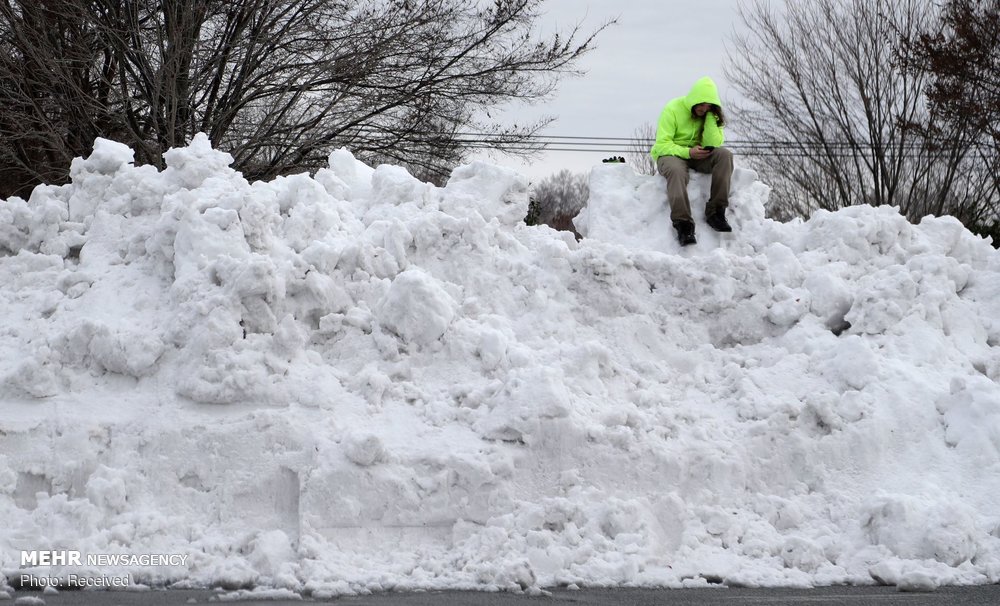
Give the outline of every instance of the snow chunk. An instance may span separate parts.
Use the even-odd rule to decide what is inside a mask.
[[[190,189],[198,188],[209,178],[215,176],[231,177],[236,173],[230,167],[234,160],[230,153],[214,150],[208,136],[204,133],[197,133],[187,147],[170,149],[163,154],[164,159],[167,166],[163,173],[165,179],[183,188]]]
[[[346,456],[354,463],[363,467],[368,467],[385,459],[386,454],[384,446],[381,440],[376,435],[369,433],[353,434],[346,437],[344,441],[345,451]]]
[[[251,590],[240,590],[218,594],[215,598],[221,602],[266,601],[298,601],[303,599],[301,595],[289,589],[283,588],[276,588],[258,587]]]
[[[454,317],[457,309],[457,304],[434,277],[419,268],[411,268],[399,274],[392,282],[384,298],[376,306],[374,311],[379,323],[392,331],[406,342],[421,345],[428,345],[443,336]]]
[[[907,496],[900,495],[883,497],[869,505],[862,523],[873,543],[885,546],[895,555],[901,558],[917,560],[934,560],[955,567],[972,559],[978,551],[976,524],[969,511],[961,505],[942,501],[929,503]]]
[[[251,543],[251,551],[248,556],[248,560],[256,570],[273,579],[286,572],[291,564],[297,560],[297,555],[287,534],[279,529],[261,532]]]
[[[831,271],[829,267],[825,267],[813,271],[808,274],[803,282],[803,286],[809,293],[810,311],[821,319],[828,328],[837,332],[842,332],[847,326],[845,317],[851,308],[853,297],[851,290],[846,281]]]
[[[371,201],[373,205],[382,205],[399,206],[405,204],[413,204],[417,206],[424,206],[429,199],[433,188],[431,184],[422,182],[411,175],[405,168],[388,165],[381,165],[376,168],[372,178]]]
[[[330,169],[322,169],[317,172],[316,180],[323,185],[330,194],[338,198],[348,201],[356,201],[370,198],[374,169],[360,161],[346,148],[341,148],[331,153],[328,159]]]
[[[567,389],[557,372],[543,367],[513,370],[508,381],[488,403],[490,410],[479,426],[484,436],[492,439],[511,441],[530,441],[533,436],[539,433],[542,423],[555,419],[567,417],[570,411],[570,404],[566,395]]]
[[[79,179],[84,175],[88,173],[107,175],[113,175],[124,166],[131,165],[134,161],[134,151],[124,144],[98,137],[95,141],[92,153],[85,159],[75,158],[71,164],[70,176],[75,180]]]
[[[791,248],[779,242],[775,242],[768,246],[764,252],[767,257],[771,276],[774,285],[782,285],[793,288],[801,284],[803,280],[803,267]]]
[[[127,473],[120,469],[114,469],[101,465],[90,477],[86,484],[86,495],[91,502],[103,510],[114,513],[123,512],[127,505],[127,496],[126,485]]]
[[[1000,395],[995,381],[983,376],[974,376],[967,379],[953,378],[950,383],[949,392],[937,402],[937,410],[942,414],[945,427],[945,441],[950,447],[958,449],[965,458],[987,468],[1000,457]]]
[[[3,385],[17,392],[23,393],[35,398],[45,398],[57,395],[61,391],[56,371],[50,360],[27,359],[23,361],[9,374],[4,378]]]
[[[924,571],[914,570],[905,573],[900,577],[897,583],[897,589],[902,592],[934,592],[939,586],[939,581],[933,576]]]
[[[877,356],[860,336],[851,335],[841,340],[826,368],[821,369],[821,372],[839,380],[842,384],[851,389],[862,390],[879,375],[879,365]]]
[[[918,290],[918,285],[910,273],[900,266],[893,266],[864,277],[859,281],[859,287],[852,306],[844,318],[852,325],[852,330],[872,334],[881,334],[897,326],[906,315],[911,312]]]
[[[101,369],[138,378],[151,373],[154,369],[157,361],[165,350],[165,345],[158,335],[143,331],[127,328],[115,329],[93,321],[86,320],[56,340],[60,360],[65,364],[73,366],[88,366],[92,364]]]
[[[810,301],[809,292],[803,289],[792,289],[782,285],[774,289],[774,300],[768,311],[768,319],[777,326],[788,327],[799,321],[810,309]]]

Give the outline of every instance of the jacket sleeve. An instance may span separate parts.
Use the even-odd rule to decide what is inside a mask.
[[[724,132],[722,127],[718,126],[716,117],[714,113],[710,112],[705,114],[704,127],[702,135],[702,145],[706,146],[721,147],[724,143]]]
[[[656,139],[655,143],[651,149],[650,154],[654,161],[660,157],[665,156],[675,156],[690,160],[690,152],[688,147],[679,145],[673,141],[676,133],[676,124],[675,119],[668,106],[664,108],[658,123]]]

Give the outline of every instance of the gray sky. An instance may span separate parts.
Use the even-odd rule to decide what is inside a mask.
[[[580,20],[589,32],[605,21],[617,17],[619,21],[597,37],[595,49],[578,64],[586,73],[583,77],[562,79],[554,99],[537,106],[512,109],[505,114],[505,119],[520,122],[548,114],[557,118],[542,134],[596,137],[631,137],[640,125],[655,122],[664,104],[672,98],[685,94],[699,77],[709,75],[718,84],[723,104],[734,96],[723,75],[724,47],[739,19],[737,12],[738,0],[546,0],[542,8],[546,13],[544,26],[566,31]],[[526,164],[516,158],[499,155],[483,159],[517,169],[534,180],[566,168],[576,172],[586,172],[605,157],[613,154],[609,153],[549,152]]]

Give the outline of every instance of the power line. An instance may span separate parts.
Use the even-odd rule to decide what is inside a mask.
[[[530,142],[541,145],[549,145],[558,144],[589,147],[623,145],[651,146],[653,141],[646,138],[597,136],[529,134],[525,135],[481,132],[449,132],[412,130],[394,131],[371,125],[360,125],[354,132],[376,132],[380,134],[402,136],[428,142],[439,138],[442,142],[499,144],[508,143],[523,143]],[[726,147],[754,146],[777,146],[799,148],[870,148],[874,146],[868,143],[845,141],[804,141],[775,139],[759,140],[731,139],[726,142]],[[911,142],[898,145],[886,145],[887,148],[925,149],[921,142]],[[948,149],[947,145],[940,149]]]
[[[375,125],[360,125],[348,133],[355,136],[376,134],[382,137],[392,137],[400,142],[426,145],[459,146],[472,149],[521,154],[553,152],[588,153],[614,155],[644,153],[652,147],[653,141],[644,138],[576,135],[549,135],[535,134],[523,135],[492,132],[459,131],[451,132],[413,130],[399,131],[380,128]],[[732,139],[725,143],[725,147],[742,156],[785,158],[808,158],[820,156],[830,158],[853,158],[859,155],[868,156],[878,151],[888,157],[915,159],[938,153],[954,151],[953,147],[939,146],[933,150],[918,142],[879,146],[868,143],[845,141],[801,141],[774,139],[766,140]]]

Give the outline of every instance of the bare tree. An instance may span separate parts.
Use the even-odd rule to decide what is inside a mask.
[[[628,146],[628,150],[625,157],[637,174],[648,175],[657,175],[657,169],[649,152],[655,142],[657,125],[653,123],[647,123],[636,128],[633,134],[633,142]]]
[[[985,205],[969,176],[980,171],[972,144],[976,135],[969,127],[960,125],[949,131],[947,139],[931,138],[909,125],[932,122],[924,92],[926,71],[901,69],[898,54],[909,52],[899,44],[900,38],[925,30],[936,19],[932,5],[922,0],[786,0],[780,14],[761,1],[740,10],[747,34],[737,36],[725,74],[748,102],[734,106],[742,131],[764,149],[754,164],[776,188],[771,212],[780,218],[806,216],[816,208],[832,210],[854,204],[895,205],[913,221],[927,214],[954,214],[966,222]]]
[[[976,190],[985,203],[969,220],[979,226],[978,231],[989,233],[994,237],[994,244],[1000,246],[1000,153],[1000,0],[947,0],[943,7],[940,20],[927,30],[903,38],[900,62],[903,67],[915,71],[927,71],[930,77],[925,89],[930,104],[930,115],[936,118],[924,124],[912,125],[931,137],[944,139],[954,130],[970,127],[976,134],[974,153],[980,170]]]
[[[564,169],[545,178],[532,188],[528,223],[534,225],[546,224],[554,229],[576,232],[571,220],[585,207],[589,199],[589,183],[587,174],[576,174]]]
[[[916,70],[926,70],[931,76],[925,89],[933,112],[942,115],[952,125],[962,122],[971,122],[975,129],[987,136],[991,145],[1000,146],[1000,0],[946,0],[938,20],[925,30],[904,37],[901,48],[908,52],[901,56],[904,66]]]
[[[543,39],[534,32],[542,0],[260,0],[5,0],[0,6],[0,171],[21,176],[21,185],[63,178],[71,158],[86,153],[96,136],[115,138],[135,148],[138,162],[160,165],[165,149],[183,144],[201,130],[219,147],[233,154],[236,168],[255,178],[319,167],[332,148],[346,145],[366,160],[400,162],[428,175],[445,175],[470,149],[462,131],[485,132],[500,150],[531,150],[530,137],[551,121],[547,119],[510,127],[485,119],[481,110],[513,101],[531,102],[544,98],[592,46],[596,31],[586,35],[577,28]]]

